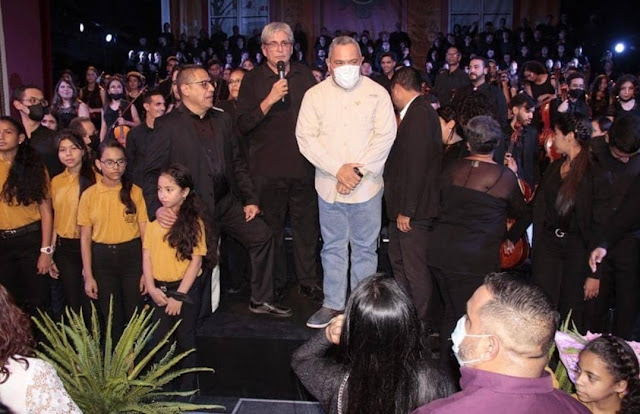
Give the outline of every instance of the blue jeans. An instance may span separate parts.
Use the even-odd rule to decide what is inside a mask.
[[[382,190],[371,199],[363,203],[351,204],[337,202],[333,203],[328,203],[318,197],[320,225],[323,242],[321,257],[324,274],[324,306],[336,310],[344,310],[346,300],[347,284],[347,274],[349,263],[349,244],[351,248],[351,261],[350,282],[352,291],[364,279],[374,274],[377,269],[378,259],[376,250],[381,224]]]

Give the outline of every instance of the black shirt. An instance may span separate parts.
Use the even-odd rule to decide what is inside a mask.
[[[290,71],[286,76],[288,83],[288,94],[284,97],[284,102],[280,101],[273,105],[265,116],[260,108],[260,104],[270,92],[274,83],[278,81],[278,74],[273,72],[266,63],[257,67],[244,76],[240,89],[237,103],[238,125],[240,133],[246,136],[249,142],[250,151],[249,160],[250,170],[253,175],[278,178],[300,178],[313,175],[314,168],[299,151],[295,133],[297,118],[305,92],[317,83],[308,67],[296,62],[292,62]]]
[[[149,140],[152,139],[153,128],[148,127],[145,121],[143,123],[131,129],[127,136],[127,144],[125,150],[127,165],[126,172],[133,182],[135,184],[142,188],[143,182],[145,161]]]
[[[52,178],[60,173],[64,170],[64,167],[60,161],[58,155],[56,139],[56,132],[40,124],[31,134],[29,141],[30,145],[38,154],[40,158],[47,168],[50,178]]]
[[[434,92],[436,93],[441,106],[445,106],[450,104],[457,90],[469,85],[471,83],[468,76],[465,71],[458,66],[452,73],[447,68],[439,71],[435,81]]]

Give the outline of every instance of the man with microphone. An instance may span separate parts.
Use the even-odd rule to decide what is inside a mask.
[[[258,194],[261,209],[267,222],[274,234],[276,250],[275,267],[276,292],[282,294],[288,280],[284,243],[285,224],[287,209],[291,220],[295,269],[301,294],[317,302],[321,302],[323,297],[319,282],[316,256],[319,233],[317,197],[314,185],[314,168],[299,151],[295,134],[296,121],[303,97],[306,91],[316,84],[312,72],[304,65],[291,61],[294,38],[291,28],[286,23],[272,22],[264,27],[261,37],[262,51],[267,61],[246,74],[241,84],[237,103],[238,125],[240,132],[247,137],[249,144],[249,166]]]

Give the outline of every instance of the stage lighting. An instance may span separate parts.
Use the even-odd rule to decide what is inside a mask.
[[[624,43],[617,43],[614,48],[615,52],[619,54],[624,52],[625,48],[625,47]]]
[[[80,23],[79,25],[79,29],[81,33],[84,32],[85,28],[83,23]]]
[[[112,34],[108,33],[105,38],[105,40],[108,44],[109,43],[111,42],[113,38]]]

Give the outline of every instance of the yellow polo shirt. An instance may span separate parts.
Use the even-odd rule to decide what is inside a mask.
[[[140,237],[139,224],[148,221],[147,211],[142,192],[138,186],[133,185],[131,191],[131,197],[136,207],[136,214],[126,214],[126,207],[120,200],[119,193],[122,186],[108,187],[102,183],[102,179],[98,179],[97,183],[85,190],[81,196],[78,210],[77,225],[82,226],[92,226],[92,241],[99,243],[112,244],[124,243]]]
[[[15,203],[10,205],[2,198],[0,201],[0,230],[7,230],[16,229],[33,223],[41,220],[41,217],[38,203],[33,203],[26,206]],[[11,162],[0,160],[0,193],[8,178],[9,173],[11,166]],[[47,173],[47,196],[48,198],[50,189],[48,175]]]
[[[52,202],[54,213],[54,231],[61,237],[71,239],[78,239],[80,235],[77,218],[79,199],[79,189],[80,185],[78,173],[73,174],[66,170],[53,178],[51,182]],[[103,177],[99,174],[95,173],[96,183]]]
[[[168,241],[164,239],[169,229],[164,228],[156,221],[149,223],[145,231],[145,236],[143,244],[143,249],[150,250],[153,278],[159,281],[168,282],[173,282],[181,280],[188,267],[190,261],[186,260],[179,260],[176,255],[177,251],[169,245]],[[193,249],[192,256],[205,256],[207,251],[205,239],[205,230],[203,222],[200,220],[201,233],[198,243]],[[200,269],[198,275],[203,271]]]

